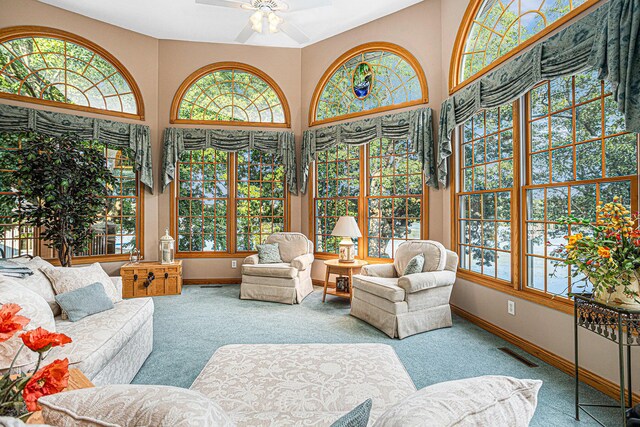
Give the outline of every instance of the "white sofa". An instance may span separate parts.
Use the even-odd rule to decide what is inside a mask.
[[[58,359],[68,358],[70,368],[78,368],[96,385],[119,384],[127,384],[131,382],[151,352],[153,345],[153,322],[154,304],[151,298],[126,299],[115,303],[113,309],[88,316],[76,322],[62,319],[60,309],[55,300],[55,294],[51,283],[39,269],[52,265],[37,257],[32,260],[18,259],[35,273],[27,279],[8,279],[1,275],[0,304],[15,303],[23,307],[20,313],[31,320],[26,329],[32,329],[41,326],[50,331],[66,334],[72,339],[72,343],[51,349],[43,364]],[[15,336],[6,348],[0,348],[0,369],[7,369],[17,349],[16,342],[20,339]],[[14,367],[21,371],[27,371],[34,368],[35,354],[24,350],[20,362]],[[122,295],[122,282],[120,277],[110,277],[120,295]]]
[[[398,247],[393,264],[368,265],[363,268],[360,275],[353,276],[353,296],[351,304],[351,315],[371,324],[392,338],[401,338],[439,328],[450,327],[452,323],[449,300],[456,277],[458,258],[457,254],[444,248],[442,244],[435,241],[417,240],[404,242]],[[418,254],[423,254],[425,260],[422,272],[404,276],[403,273],[410,260]]]
[[[118,384],[127,384],[131,382],[153,349],[153,322],[154,304],[151,298],[126,299],[115,304],[114,309],[89,316],[77,322],[62,320],[59,316],[55,318],[56,331],[70,336],[73,342],[63,347],[54,348],[46,359],[53,361],[57,358],[69,357],[70,367],[80,369],[95,385]],[[112,280],[121,293],[122,282],[120,277],[113,277]]]
[[[240,298],[289,304],[301,303],[306,296],[313,292],[313,286],[311,276],[311,271],[314,259],[313,250],[313,244],[304,234],[292,232],[273,233],[264,243],[278,243],[280,255],[283,262],[274,264],[260,264],[258,255],[249,256],[244,260],[242,268],[242,281],[240,291]]]

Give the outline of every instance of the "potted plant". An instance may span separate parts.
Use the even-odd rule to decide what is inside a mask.
[[[115,179],[109,169],[103,152],[73,136],[50,137],[34,133],[21,135],[21,148],[7,151],[2,160],[2,168],[13,171],[7,175],[8,183],[14,195],[4,196],[5,209],[11,209],[13,220],[24,226],[30,226],[40,230],[39,234],[47,246],[55,249],[62,266],[71,266],[73,254],[80,253],[86,249],[93,233],[93,225],[104,214],[106,206],[106,197],[115,183]]]
[[[605,204],[599,201],[596,211],[596,222],[589,219],[570,216],[561,219],[559,223],[579,226],[584,232],[566,236],[567,244],[561,245],[553,252],[555,256],[564,259],[556,264],[575,266],[572,276],[577,277],[582,273],[584,283],[576,287],[586,289],[587,279],[593,286],[593,297],[596,301],[640,310],[640,229],[638,225],[638,214],[633,215],[620,201],[620,197],[614,197],[613,202]]]

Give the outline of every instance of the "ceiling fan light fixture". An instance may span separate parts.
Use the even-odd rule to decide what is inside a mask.
[[[253,30],[259,33],[262,33],[263,29],[263,22],[264,14],[262,11],[258,10],[253,14],[251,15],[250,20],[252,27]]]
[[[269,31],[271,33],[276,33],[280,31],[279,25],[283,23],[284,19],[280,17],[273,12],[268,13]]]

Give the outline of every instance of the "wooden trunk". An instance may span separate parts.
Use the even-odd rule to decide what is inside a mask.
[[[171,264],[161,264],[157,262],[143,262],[135,264],[128,263],[122,266],[120,272],[123,283],[123,298],[132,298],[181,294],[182,286],[182,261],[178,260]]]

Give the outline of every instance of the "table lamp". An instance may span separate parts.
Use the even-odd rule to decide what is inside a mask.
[[[339,245],[339,262],[351,263],[355,261],[354,252],[354,244],[352,239],[363,237],[358,227],[358,225],[354,217],[350,216],[341,216],[335,226],[332,232],[332,236],[343,237]]]

